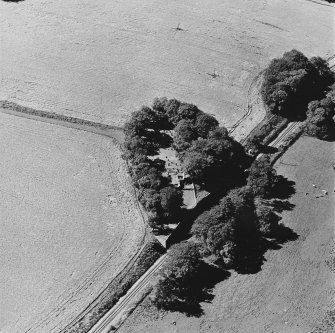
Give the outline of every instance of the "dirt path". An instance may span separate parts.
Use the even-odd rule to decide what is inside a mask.
[[[178,313],[170,313],[162,318],[150,317],[151,311],[146,306],[139,307],[120,329],[119,333],[141,332],[188,333],[202,332],[247,333],[285,333],[289,332],[300,333],[310,332],[314,327],[321,326],[323,318],[329,310],[335,310],[335,276],[326,262],[329,258],[334,243],[335,197],[334,171],[332,166],[335,161],[335,143],[303,137],[289,149],[276,165],[278,172],[296,183],[296,192],[290,200],[295,206],[292,211],[284,213],[282,222],[298,234],[298,239],[287,243],[277,250],[271,250],[266,253],[265,261],[260,272],[252,275],[243,275],[234,273],[226,280],[217,285],[214,290],[215,297],[212,304],[202,304],[205,314],[199,318],[186,317]],[[315,197],[325,188],[329,194],[320,199]],[[328,328],[327,333],[335,328]],[[313,188],[313,183],[319,188]]]

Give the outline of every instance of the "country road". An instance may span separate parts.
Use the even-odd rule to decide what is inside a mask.
[[[278,135],[276,139],[272,141],[269,145],[271,147],[279,147],[280,144],[293,132],[298,128],[301,123],[302,122],[290,122],[286,128]]]
[[[137,281],[127,293],[124,297],[122,297],[114,307],[102,317],[98,323],[88,332],[91,333],[108,333],[112,328],[117,326],[121,324],[126,317],[127,313],[130,309],[129,307],[139,300],[137,295],[142,295],[153,280],[156,272],[160,269],[166,260],[167,254],[165,254],[159,258],[153,266]]]
[[[302,122],[290,122],[285,129],[281,132],[279,134],[268,146],[276,148],[278,148],[283,141],[293,132],[298,128],[301,123]],[[261,153],[256,157],[257,161],[259,159],[265,154]]]

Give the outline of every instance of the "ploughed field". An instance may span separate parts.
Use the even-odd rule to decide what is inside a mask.
[[[0,258],[1,262],[0,287],[1,308],[0,315],[0,333],[47,333],[58,332],[86,307],[126,265],[139,249],[142,244],[144,233],[144,227],[120,151],[108,138],[87,132],[62,127],[6,114],[0,113],[0,224],[1,236]]]
[[[280,0],[206,0],[126,0],[95,0],[27,0],[16,3],[0,2],[0,34],[1,40],[0,83],[0,99],[5,99],[38,109],[56,112],[116,125],[123,124],[131,112],[144,104],[149,104],[155,96],[165,96],[194,103],[207,112],[215,114],[218,119],[228,126],[233,125],[247,110],[249,88],[259,73],[273,57],[281,56],[283,52],[296,47],[308,56],[319,55],[326,57],[334,53],[333,23],[334,7],[303,0],[284,1]],[[244,134],[258,123],[262,115],[257,115],[257,111],[241,127]]]
[[[139,306],[120,329],[120,333],[142,332],[153,333],[159,332],[170,333],[182,332],[203,333],[227,332],[232,333],[274,333],[323,333],[334,332],[335,324],[335,245],[334,241],[335,219],[335,142],[327,142],[303,136],[291,147],[276,164],[277,172],[295,183],[296,193],[288,200],[293,206],[291,211],[287,211],[282,214],[282,223],[297,233],[297,239],[279,245],[276,249],[267,251],[260,271],[255,274],[239,274],[232,272],[231,276],[216,285],[213,290],[214,297],[213,301],[201,304],[204,314],[198,318],[174,312],[159,316],[155,315],[147,303]],[[323,190],[327,191],[328,195],[323,195]]]

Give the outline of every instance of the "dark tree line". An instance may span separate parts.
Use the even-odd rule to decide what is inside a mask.
[[[266,158],[262,160],[256,160],[250,167],[246,186],[231,190],[219,203],[210,210],[205,212],[198,217],[192,227],[192,233],[201,244],[203,250],[206,255],[214,255],[220,263],[227,267],[234,266],[245,251],[259,246],[259,238],[265,236],[269,236],[277,226],[278,218],[271,208],[266,204],[267,200],[273,197],[278,177],[275,170],[271,165],[269,159]]]
[[[334,76],[325,60],[319,57],[313,57],[309,59],[296,49],[285,53],[282,58],[272,60],[265,72],[262,87],[262,97],[270,112],[276,114],[293,119],[304,118],[309,101],[321,99],[334,81]]]

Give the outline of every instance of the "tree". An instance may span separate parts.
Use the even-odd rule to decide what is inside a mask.
[[[139,155],[146,155],[144,156],[156,155],[158,152],[158,146],[155,142],[146,140],[143,138],[139,136],[131,136],[129,135],[125,137],[124,148],[125,146],[126,151],[125,155],[127,159],[133,160],[135,158]]]
[[[194,243],[184,241],[171,247],[163,269],[160,274],[160,278],[153,291],[152,298],[153,303],[159,308],[168,309],[180,309],[183,305],[193,303],[195,300],[194,291],[197,286],[197,278],[196,276],[199,272],[201,263],[199,258],[200,256],[197,247]]]
[[[175,99],[171,99],[166,101],[164,108],[165,106],[165,110],[167,117],[168,115],[169,121],[174,124],[176,124],[177,123],[172,121],[177,117],[177,115],[178,111],[181,104],[181,102]]]
[[[183,119],[188,120],[195,121],[199,113],[203,112],[199,110],[198,107],[192,104],[186,103],[180,103],[180,104],[176,112],[175,113],[175,109],[173,114],[172,111],[169,116],[169,120],[175,125],[181,120]]]
[[[331,99],[332,98],[325,98],[321,100],[309,103],[307,113],[307,117],[305,125],[305,129],[306,133],[310,135],[315,136],[321,139],[329,139],[335,136],[335,124],[333,118],[335,114],[335,105]]]
[[[138,164],[133,164],[131,167],[131,173],[132,179],[136,187],[141,188],[150,188],[158,190],[164,186],[166,182],[164,178],[161,173],[160,166],[152,161],[148,160]]]
[[[162,176],[159,171],[152,167],[150,167],[147,172],[139,178],[137,179],[136,184],[139,188],[143,188],[150,189],[159,190],[164,184],[164,180]]]
[[[173,128],[173,124],[170,122],[168,114],[167,115],[167,110],[170,102],[169,101],[166,97],[163,97],[159,98],[155,98],[153,102],[152,107],[153,111],[156,113],[157,117],[158,125],[159,129],[164,130],[169,130]]]
[[[260,233],[264,236],[272,236],[278,227],[279,218],[277,214],[274,212],[273,207],[271,207],[263,202],[259,200],[258,201],[256,207],[257,223],[257,227]]]
[[[254,161],[249,169],[249,175],[247,181],[247,183],[254,195],[265,198],[270,198],[277,183],[277,175],[275,169],[271,166],[269,155],[260,159]]]
[[[178,216],[181,207],[183,203],[183,198],[182,191],[179,189],[175,187],[171,186],[163,187],[160,191],[160,201],[163,212],[165,217],[169,220]]]
[[[234,214],[235,222],[236,234],[240,239],[236,241],[244,242],[248,238],[257,237],[257,217],[255,213],[255,208],[254,197],[251,188],[247,186],[244,186],[230,191],[227,196],[231,201],[231,202],[234,207]]]
[[[204,254],[216,256],[217,259],[228,266],[233,264],[236,258],[236,222],[234,214],[235,213],[235,209],[234,205],[229,197],[225,197],[220,201],[219,205],[214,206],[210,211],[207,211],[200,215],[195,221],[192,227],[191,232],[201,244]]]
[[[185,151],[191,144],[193,140],[197,139],[198,136],[194,124],[194,122],[190,120],[182,119],[177,124],[174,129],[174,148],[178,151]]]
[[[247,159],[244,149],[239,143],[229,136],[226,129],[218,127],[212,131],[210,131],[206,140],[200,137],[192,142],[192,145],[181,155],[184,168],[194,181],[199,184],[203,184],[208,187],[227,185],[230,183],[232,178],[239,179],[246,163]]]
[[[183,159],[183,168],[187,174],[189,174],[193,181],[199,184],[207,183],[208,179],[208,175],[210,166],[213,165],[213,159],[204,152],[191,150],[185,153]]]
[[[200,113],[197,117],[195,123],[194,128],[195,126],[196,132],[198,137],[206,138],[208,136],[209,132],[214,130],[219,126],[219,122],[216,119],[216,118],[208,114],[204,113]]]
[[[331,70],[329,66],[328,62],[320,57],[311,57],[310,61],[313,67],[314,72],[315,72],[314,76],[315,84],[314,84],[318,89],[321,94],[331,86],[334,82],[334,74]]]
[[[158,191],[154,189],[150,188],[144,188],[140,190],[139,195],[139,199],[141,203],[147,211],[152,211],[157,212],[161,209],[160,200],[160,195]]]

